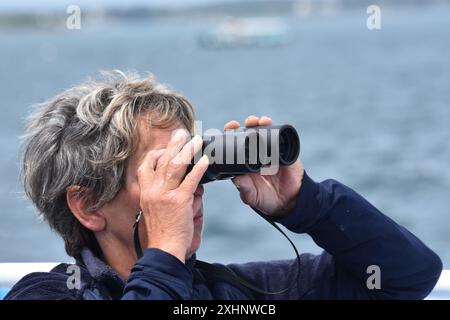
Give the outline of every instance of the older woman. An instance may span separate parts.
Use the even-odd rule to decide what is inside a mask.
[[[198,263],[195,254],[200,245],[203,217],[202,201],[203,189],[199,182],[208,166],[208,159],[203,157],[186,176],[187,163],[202,146],[202,139],[194,134],[194,110],[186,98],[159,84],[151,77],[144,78],[120,72],[112,72],[66,91],[39,106],[29,121],[24,145],[23,176],[25,191],[50,226],[63,237],[68,255],[76,258],[76,266],[61,264],[48,273],[32,273],[20,280],[8,295],[8,299],[249,299],[376,298],[424,298],[434,286],[443,267],[439,257],[408,231],[385,216],[354,191],[334,180],[315,183],[304,171],[300,162],[282,168],[273,176],[263,176],[255,173],[237,177],[233,181],[239,190],[242,201],[274,221],[281,223],[293,232],[309,234],[325,251],[320,255],[302,254],[298,265],[295,260],[259,262],[205,267],[205,263]],[[132,227],[139,211],[143,214],[139,229],[139,241],[144,250],[141,258],[136,255]],[[245,122],[246,127],[272,124],[271,118],[250,116]],[[254,290],[222,275],[231,272],[262,290]],[[225,130],[239,127],[237,120],[225,124]],[[275,296],[269,293],[286,287],[290,288]]]

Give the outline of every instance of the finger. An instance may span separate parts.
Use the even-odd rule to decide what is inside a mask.
[[[240,192],[247,192],[250,188],[251,190],[252,182],[251,177],[250,177],[247,175],[241,175],[233,178],[232,181]]]
[[[204,174],[208,168],[209,164],[209,160],[207,156],[205,154],[194,166],[192,170],[190,172],[184,179],[180,186],[180,188],[185,190],[190,193],[193,194],[197,188]]]
[[[162,155],[157,165],[156,174],[166,174],[166,168],[168,164],[179,152],[185,144],[189,136],[187,130],[183,129],[178,129],[173,135],[168,144],[166,148],[166,152]]]
[[[258,125],[259,118],[253,115],[252,115],[248,117],[247,117],[245,121],[245,126],[248,127],[253,127]]]
[[[179,186],[185,175],[187,167],[190,163],[195,154],[201,150],[203,141],[200,135],[196,135],[192,140],[188,142],[176,156],[169,162],[166,173],[165,187],[170,190],[175,189]]]
[[[261,126],[270,126],[274,123],[273,122],[271,118],[266,116],[262,116],[259,120],[258,125]]]
[[[152,150],[148,152],[139,166],[137,170],[137,176],[139,185],[143,186],[150,185],[152,181],[155,174],[155,171],[158,161],[165,151],[165,149],[159,149],[157,150]]]
[[[155,169],[157,164],[157,163],[163,154],[165,153],[166,149],[167,148],[164,148],[160,149],[152,150],[153,152],[154,157],[153,155],[153,158],[155,162],[156,160]]]
[[[224,125],[224,131],[229,130],[236,129],[240,127],[240,123],[238,121],[234,120],[230,121]]]
[[[256,200],[256,196],[255,193],[256,189],[250,176],[246,175],[241,175],[243,176],[237,176],[234,178],[232,180],[235,185],[239,191],[240,195],[241,198],[244,203],[249,205],[253,205]]]

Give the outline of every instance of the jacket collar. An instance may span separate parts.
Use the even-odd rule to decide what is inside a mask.
[[[94,254],[88,247],[84,247],[81,251],[80,258],[81,262],[86,268],[89,274],[96,283],[100,283],[104,284],[108,288],[111,293],[122,294],[124,288],[126,284],[126,279],[124,279],[107,264]],[[191,271],[194,267],[196,262],[196,253],[192,257],[187,260],[185,264]]]

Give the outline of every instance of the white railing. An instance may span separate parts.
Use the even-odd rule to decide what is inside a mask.
[[[27,274],[33,272],[47,272],[57,265],[59,263],[0,263],[0,301],[6,293],[8,289],[12,287],[17,281]],[[430,295],[425,299],[435,299],[450,300],[450,270],[444,270],[436,286]]]
[[[47,272],[59,264],[57,263],[0,263],[0,288],[9,288],[16,282],[24,276],[32,272]]]
[[[443,271],[437,284],[434,289],[426,299],[443,300],[450,300],[450,271],[448,268],[447,270],[443,270]]]

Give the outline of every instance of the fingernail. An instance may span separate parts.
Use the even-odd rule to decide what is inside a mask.
[[[201,138],[202,139],[200,135],[196,135],[192,138],[192,142],[195,144],[199,142],[200,142]]]
[[[239,179],[233,178],[232,177],[232,181],[235,186],[236,187],[239,192],[240,190],[240,186],[238,180]]]
[[[185,133],[184,130],[180,130],[182,129],[178,130],[177,131],[175,134],[174,139],[176,140],[180,140],[183,136],[184,138]]]
[[[200,160],[201,162],[209,165],[209,159],[207,155],[203,155]]]

